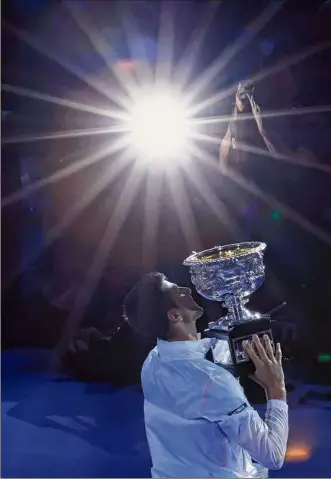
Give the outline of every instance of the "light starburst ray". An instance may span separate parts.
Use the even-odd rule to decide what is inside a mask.
[[[286,161],[287,162],[301,167],[310,168],[323,172],[327,173],[331,173],[331,167],[327,165],[320,164],[320,163],[303,159],[296,155],[292,154],[285,154],[278,151],[272,146],[272,151],[240,142],[236,142],[236,147],[239,151],[243,151],[248,152],[259,155],[266,156],[270,157],[276,160]],[[213,144],[220,145],[221,141],[216,137],[208,135],[196,133],[191,135],[192,138],[201,142],[205,142]]]
[[[205,16],[199,23],[195,30],[193,32],[186,48],[174,72],[174,84],[179,84],[182,89],[186,86],[193,69],[196,60],[204,41],[204,40],[219,7],[221,0],[210,2],[207,6],[207,10]]]
[[[288,218],[299,225],[302,229],[307,231],[314,235],[321,241],[331,246],[331,236],[320,228],[314,225],[308,220],[297,212],[280,201],[273,196],[263,191],[253,183],[249,181],[241,175],[239,175],[231,168],[227,167],[222,169],[222,174],[229,177],[229,178],[240,186],[245,190],[251,193],[264,201],[267,205],[280,211]],[[214,158],[209,153],[204,151],[202,152],[200,148],[196,146],[196,156],[204,165],[208,160],[208,165],[215,169],[215,171],[221,172],[219,168],[214,162]]]
[[[173,2],[161,2],[161,18],[158,42],[158,55],[155,74],[156,84],[162,87],[164,84],[168,84],[171,80],[172,72],[172,65],[174,45],[174,17]]]
[[[221,223],[227,226],[234,239],[237,238],[242,234],[240,228],[237,222],[232,218],[231,218],[228,210],[225,204],[221,201],[210,187],[205,179],[201,175],[192,164],[189,168],[185,165],[183,165],[188,179],[196,188],[207,205]],[[199,158],[200,154],[203,158],[204,154],[196,145],[190,148],[190,153],[193,158]]]
[[[129,213],[140,186],[144,177],[143,173],[138,167],[134,167],[129,176],[126,183],[108,223],[104,234],[94,256],[90,267],[83,283],[79,290],[73,307],[70,314],[58,347],[67,344],[67,340],[71,338],[79,326],[81,319],[86,307],[89,302],[104,269],[107,258],[114,244]]]
[[[331,167],[314,161],[310,161],[306,159],[296,155],[288,155],[277,152],[277,150],[273,148],[272,153],[266,150],[258,147],[249,145],[244,143],[239,142],[235,144],[239,150],[255,154],[264,156],[268,156],[277,160],[282,160],[297,166],[314,169],[326,173],[331,173]]]
[[[193,84],[190,88],[188,95],[188,100],[192,105],[201,92],[206,90],[211,83],[234,57],[239,52],[252,41],[255,37],[269,22],[277,12],[281,9],[283,2],[278,2],[276,3],[272,3],[262,12],[260,16],[251,23],[239,37],[234,44],[230,46],[223,52],[219,56],[212,64]]]
[[[128,165],[132,154],[129,150],[125,150],[117,159],[112,162],[109,172],[104,175],[85,192],[80,196],[64,215],[61,219],[61,221],[47,233],[46,238],[45,245],[49,246],[60,237],[64,230],[70,226],[70,225],[81,212],[88,207],[103,190],[113,184],[122,172]]]
[[[33,99],[44,101],[55,104],[61,106],[84,112],[91,113],[97,115],[106,117],[112,119],[123,120],[127,120],[127,115],[124,111],[119,111],[102,109],[89,105],[84,104],[66,99],[59,98],[51,95],[38,92],[25,88],[17,86],[6,84],[1,85],[2,90],[11,93]]]
[[[125,150],[116,160],[112,162],[109,173],[104,175],[76,200],[73,205],[69,208],[58,223],[46,233],[43,249],[37,250],[32,254],[20,265],[18,269],[14,270],[7,280],[8,284],[9,284],[16,278],[29,268],[32,264],[36,262],[45,249],[50,247],[55,241],[59,239],[64,232],[84,209],[86,209],[103,190],[113,184],[128,164],[130,160],[131,150]]]
[[[116,96],[116,99],[124,108],[129,109],[129,97],[133,97],[137,87],[135,80],[131,72],[118,69],[115,66],[118,59],[112,47],[104,37],[93,26],[89,25],[89,20],[87,16],[84,12],[84,4],[79,2],[65,1],[64,4],[70,12],[80,28],[84,32],[95,49],[95,50],[104,61],[109,71],[115,76],[119,83],[128,95],[123,97]]]
[[[153,69],[149,62],[146,48],[144,42],[141,38],[141,34],[138,27],[137,23],[133,17],[132,19],[131,11],[127,11],[126,14],[121,17],[122,21],[123,31],[130,50],[131,56],[134,59],[138,57],[138,61],[135,68],[140,89],[143,86],[152,84],[154,79],[154,74]]]
[[[244,189],[254,194],[261,199],[270,206],[279,210],[286,216],[291,220],[299,225],[302,229],[307,231],[314,235],[321,241],[331,246],[331,236],[324,231],[320,228],[316,226],[304,217],[274,197],[274,196],[264,192],[251,182],[250,182],[231,171],[227,170],[227,175],[234,181]]]
[[[176,213],[178,217],[182,232],[186,242],[188,252],[195,250],[202,250],[201,241],[196,221],[187,193],[184,181],[181,174],[181,170],[179,168],[175,171],[170,169],[166,169],[166,173],[169,187],[172,195]]]
[[[303,51],[289,56],[285,59],[268,68],[264,69],[260,72],[244,80],[243,83],[257,83],[267,77],[275,74],[306,59],[331,47],[331,40],[321,42]],[[238,87],[237,83],[229,87],[196,104],[191,108],[190,113],[191,116],[195,116],[208,107],[216,104],[222,101],[226,98],[234,94]]]
[[[331,105],[319,105],[317,106],[307,107],[291,108],[279,110],[265,111],[261,111],[258,115],[262,118],[274,118],[286,116],[299,116],[309,114],[331,113]],[[231,120],[233,115],[226,115],[210,117],[202,118],[196,118],[192,120],[192,124],[197,126],[202,125],[221,123],[227,123]],[[240,113],[236,118],[237,122],[254,119],[253,113]]]
[[[82,69],[77,66],[73,66],[70,62],[60,57],[60,55],[53,51],[51,52],[42,41],[25,31],[17,28],[11,25],[10,28],[14,34],[34,49],[48,58],[56,62],[66,70],[71,73],[98,92],[116,103],[123,108],[125,104],[121,103],[121,98],[118,94],[114,95],[111,88],[108,85],[107,87],[100,81],[95,78],[90,78]]]
[[[58,171],[47,177],[37,181],[25,188],[17,191],[9,195],[2,200],[1,208],[5,207],[15,202],[23,199],[47,185],[55,183],[64,178],[66,178],[79,171],[101,160],[107,156],[112,154],[128,146],[128,139],[124,137],[114,142],[113,144],[99,151],[92,155],[90,155],[84,159],[76,162]]]
[[[147,178],[146,195],[144,207],[143,249],[142,253],[143,257],[143,263],[146,267],[149,266],[153,267],[157,258],[157,253],[158,235],[160,220],[160,201],[163,184],[163,175],[156,169],[151,168],[147,170]]]
[[[22,136],[3,138],[2,141],[3,144],[9,144],[26,143],[30,142],[50,140],[65,139],[98,135],[108,135],[114,133],[124,133],[129,131],[129,129],[124,127],[116,127],[104,128],[93,128],[89,129],[67,130],[57,132],[47,133],[40,135]]]

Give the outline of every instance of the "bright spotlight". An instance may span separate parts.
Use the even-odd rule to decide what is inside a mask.
[[[189,119],[185,108],[180,99],[168,92],[152,92],[149,94],[145,94],[137,100],[133,107],[130,122],[131,139],[134,147],[138,149],[139,153],[148,158],[161,157],[167,159],[173,157],[179,156],[186,150],[190,129]]]

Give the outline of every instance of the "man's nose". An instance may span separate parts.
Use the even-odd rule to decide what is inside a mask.
[[[191,295],[192,292],[190,288],[186,287],[184,287],[183,290],[184,293],[188,295]]]

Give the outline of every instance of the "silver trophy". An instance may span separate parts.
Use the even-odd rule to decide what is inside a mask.
[[[217,321],[208,324],[208,329],[204,332],[206,336],[215,338],[213,345],[213,351],[214,361],[241,374],[253,372],[254,368],[244,352],[242,345],[243,340],[251,338],[254,333],[262,336],[267,333],[273,343],[270,316],[250,311],[246,306],[250,295],[263,284],[265,276],[265,269],[263,261],[263,255],[267,244],[259,242],[246,242],[229,245],[219,246],[198,253],[194,253],[182,263],[189,267],[192,281],[198,293],[207,299],[222,302],[229,312]]]

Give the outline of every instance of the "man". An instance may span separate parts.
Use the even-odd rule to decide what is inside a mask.
[[[204,312],[191,298],[191,290],[172,283],[161,273],[150,273],[141,279],[125,299],[124,315],[135,330],[145,337],[157,339],[157,345],[149,354],[142,368],[142,384],[145,400],[144,407],[146,431],[153,464],[152,477],[267,477],[267,468],[278,469],[283,465],[288,434],[288,411],[281,359],[281,351],[278,344],[275,355],[267,338],[263,346],[257,337],[252,344],[245,345],[247,353],[256,365],[255,379],[265,388],[268,400],[265,422],[249,404],[239,383],[229,372],[204,358],[212,344],[212,339],[198,339],[196,321]]]
[[[236,92],[233,112],[228,127],[220,145],[219,156],[219,167],[224,170],[228,165],[264,191],[275,196],[282,202],[294,208],[302,206],[303,199],[300,192],[309,185],[311,190],[313,185],[306,182],[315,172],[318,161],[311,151],[298,145],[298,140],[305,141],[304,128],[298,117],[285,116],[264,118],[259,107],[253,95],[253,88],[247,85],[239,84]],[[296,201],[299,194],[301,201]],[[317,187],[315,193],[319,191]],[[279,130],[277,134],[275,130]]]
[[[259,107],[254,98],[253,93],[254,88],[252,86],[239,83],[235,96],[234,109],[225,135],[221,143],[220,150],[220,155],[219,159],[222,167],[229,159],[231,162],[231,150],[236,151],[236,161],[246,159],[246,153],[237,143],[239,139],[241,145],[251,146],[266,147],[270,155],[276,158],[278,154],[291,155],[291,153],[282,140],[280,136],[273,133],[267,128]],[[244,120],[239,118],[242,114],[247,115]]]

